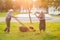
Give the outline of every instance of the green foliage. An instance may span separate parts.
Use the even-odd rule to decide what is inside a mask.
[[[60,40],[60,22],[47,22],[46,25],[46,29],[50,31],[47,33],[45,32],[39,33],[39,29],[38,25],[39,23],[38,22],[34,22],[33,24],[28,23],[30,22],[25,22],[24,24],[29,27],[31,25],[38,31],[36,32],[20,32],[19,30],[19,26],[22,26],[20,24],[13,22],[12,21],[11,25],[10,29],[11,27],[11,32],[10,33],[6,33],[2,31],[4,30],[6,26],[5,22],[0,22],[0,40]]]
[[[9,10],[11,8],[16,9],[20,9],[21,5],[25,8],[25,7],[28,8],[30,7],[31,9],[33,7],[33,3],[32,0],[14,0],[16,1],[10,0],[0,0],[0,12]],[[53,1],[55,3],[53,4],[56,8],[60,3],[60,0],[37,0],[36,3],[38,6],[42,6],[41,5],[45,7],[49,7],[47,6],[52,5]]]

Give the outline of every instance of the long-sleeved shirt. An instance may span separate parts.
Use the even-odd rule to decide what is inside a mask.
[[[12,12],[7,12],[6,18],[11,18],[12,14]]]
[[[42,12],[40,15],[39,13],[39,18],[40,20],[44,20],[45,18],[45,16]]]

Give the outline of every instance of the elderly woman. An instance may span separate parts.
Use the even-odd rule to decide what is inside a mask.
[[[45,17],[44,12],[41,11],[39,14],[39,15],[38,17],[35,13],[36,16],[39,20],[39,26],[40,32],[43,31],[45,31],[46,27],[45,21]]]
[[[45,16],[43,12],[41,12],[39,16],[40,21],[39,26],[40,31],[43,31],[41,30],[45,31],[45,25],[46,27],[45,22]]]
[[[13,18],[12,14],[13,10],[11,9],[7,12],[6,19],[6,26],[7,26],[4,31],[6,32],[10,32],[10,23],[12,16]]]

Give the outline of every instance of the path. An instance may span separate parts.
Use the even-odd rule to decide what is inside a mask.
[[[29,22],[29,18],[28,14],[20,14],[16,16],[21,22]],[[49,22],[60,22],[60,18],[52,17],[47,14],[45,16],[46,21]],[[32,15],[31,13],[32,21],[34,22],[38,22],[39,20],[34,16],[36,15]],[[3,16],[1,19],[0,17],[0,22],[4,22],[5,20],[5,18]],[[16,21],[13,17],[11,21],[12,22],[16,22]]]

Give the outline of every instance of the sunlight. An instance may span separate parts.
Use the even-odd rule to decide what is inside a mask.
[[[34,3],[36,0],[33,0]]]
[[[12,0],[14,2],[17,0]]]

